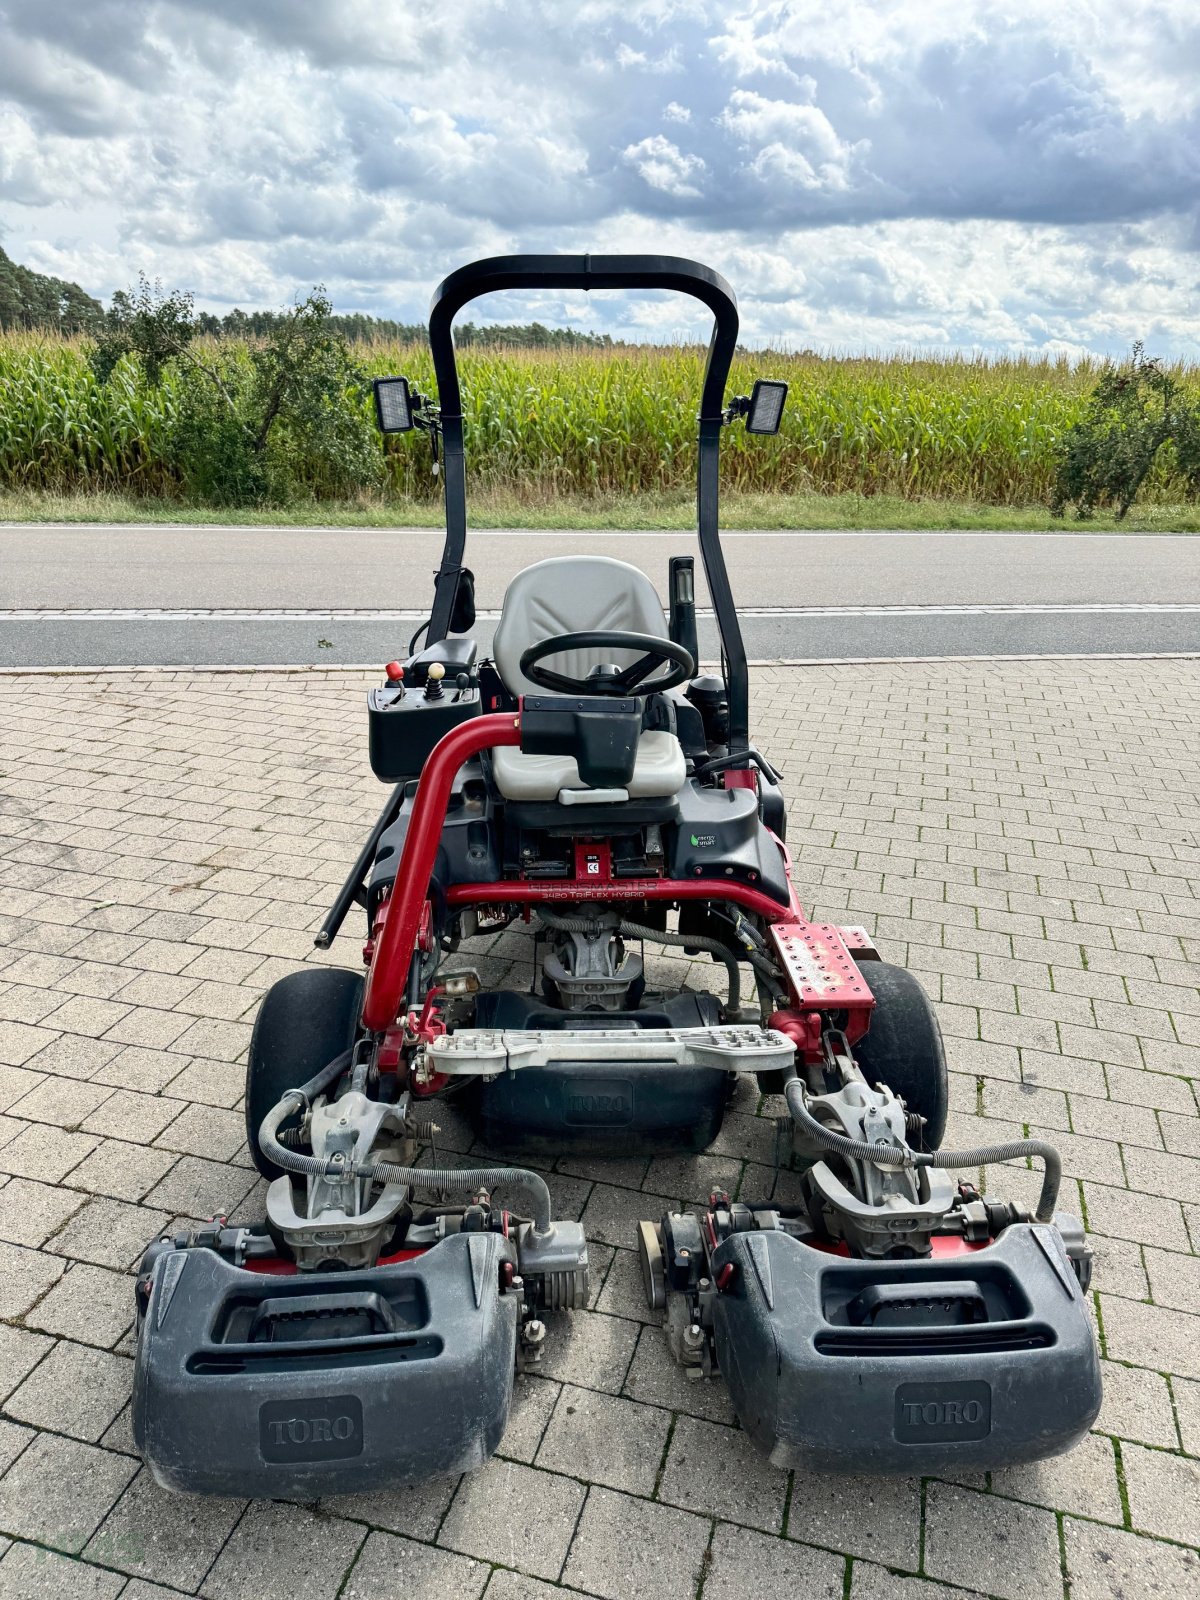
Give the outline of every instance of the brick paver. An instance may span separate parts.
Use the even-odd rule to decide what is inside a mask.
[[[568,1591],[608,1597],[946,1595],[1136,1597],[1200,1591],[1200,847],[1200,676],[1193,661],[988,662],[761,669],[755,675],[755,733],[786,775],[790,840],[805,901],[820,915],[867,924],[889,958],[915,970],[938,1002],[955,1079],[950,1140],[977,1143],[1025,1129],[1059,1141],[1070,1173],[1065,1201],[1084,1208],[1097,1250],[1095,1304],[1107,1397],[1096,1433],[1070,1458],[960,1482],[844,1480],[777,1472],[748,1451],[721,1386],[686,1381],[640,1301],[631,1223],[722,1181],[748,1195],[771,1182],[772,1109],[745,1083],[713,1152],[693,1162],[561,1159],[549,1179],[562,1212],[583,1217],[593,1244],[593,1309],[554,1321],[541,1375],[522,1380],[501,1458],[467,1479],[304,1507],[170,1498],[137,1465],[129,1430],[131,1264],[141,1245],[172,1219],[230,1209],[255,1218],[262,1194],[240,1134],[241,1071],[255,1009],[264,987],[305,960],[358,961],[358,925],[319,958],[310,935],[382,799],[365,761],[364,679],[353,673],[153,672],[0,678],[0,1594],[125,1595],[461,1595],[503,1600]],[[470,954],[492,979],[520,964],[522,937],[512,932]],[[716,978],[672,953],[660,970],[701,986]],[[1031,1173],[990,1173],[992,1188],[1029,1197]],[[447,1118],[445,1149],[466,1152],[471,1136]]]

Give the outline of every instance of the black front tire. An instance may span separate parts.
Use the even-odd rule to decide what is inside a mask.
[[[945,1130],[949,1106],[948,1077],[941,1031],[933,1006],[921,983],[907,970],[883,961],[863,961],[861,970],[876,1000],[867,1034],[853,1046],[853,1053],[869,1084],[883,1083],[906,1102],[907,1109],[927,1119],[920,1139],[909,1141],[927,1152],[939,1149]]]
[[[260,1152],[257,1133],[262,1121],[287,1090],[302,1085],[352,1045],[358,1030],[364,984],[364,975],[349,970],[313,966],[291,974],[276,982],[265,994],[256,1019],[250,1043],[246,1075],[245,1116],[249,1153],[260,1174],[270,1182],[283,1172]]]

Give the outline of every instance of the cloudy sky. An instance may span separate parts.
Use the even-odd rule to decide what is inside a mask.
[[[1200,357],[1200,7],[1188,0],[445,0],[0,0],[0,243],[16,258],[106,296],[143,270],[214,308],[279,305],[321,280],[339,307],[418,320],[443,273],[472,257],[521,250],[662,250],[701,257],[734,281],[749,341],[846,349],[937,346],[1118,352],[1139,336],[1154,350]],[[475,309],[482,320],[540,319],[655,338],[700,331],[677,300],[498,296]]]

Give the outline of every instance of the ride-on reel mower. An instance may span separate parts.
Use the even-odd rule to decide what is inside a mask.
[[[547,1166],[563,1151],[702,1151],[717,1136],[738,1072],[784,1096],[780,1156],[791,1199],[713,1197],[702,1217],[674,1213],[639,1230],[645,1282],[679,1361],[699,1376],[721,1371],[745,1427],[772,1459],[867,1471],[977,1468],[1061,1451],[1089,1427],[1099,1408],[1098,1361],[1083,1303],[1090,1259],[1079,1224],[1054,1212],[1059,1159],[1035,1140],[952,1156],[937,1151],[947,1114],[946,1070],[934,1013],[915,979],[878,959],[863,929],[809,922],[793,882],[779,774],[749,740],[748,667],[717,528],[719,437],[737,419],[758,434],[778,431],[787,386],[759,381],[748,398],[724,395],[739,325],[732,290],[711,269],[673,257],[530,257],[487,260],[454,272],[435,292],[430,323],[437,404],[397,378],[376,381],[377,417],[384,433],[424,428],[444,462],[447,532],[429,619],[368,698],[370,763],[392,792],[315,939],[328,950],[353,906],[366,911],[365,973],[314,964],[283,979],[265,995],[250,1046],[245,1097],[248,1149],[269,1184],[263,1225],[232,1228],[224,1218],[150,1246],[138,1275],[134,1435],[157,1480],[177,1490],[306,1498],[396,1485],[480,1464],[499,1443],[516,1373],[540,1355],[548,1313],[587,1305],[587,1252],[580,1224],[553,1220],[545,1179],[528,1167],[495,1164],[492,1153]],[[488,657],[476,644],[473,577],[465,565],[464,427],[450,324],[464,304],[495,289],[674,289],[701,300],[715,316],[698,422],[698,537],[720,645],[721,673],[699,672],[694,561],[672,558],[667,605],[635,566],[590,554],[537,562],[510,582]],[[1029,1155],[1046,1165],[1034,1218],[950,1176],[961,1169]],[[488,985],[453,959],[463,940],[505,930],[534,975],[530,986]],[[712,959],[725,973],[716,993],[650,987],[645,942]],[[434,1156],[439,1109],[449,1101],[469,1117],[487,1161],[445,1167]]]

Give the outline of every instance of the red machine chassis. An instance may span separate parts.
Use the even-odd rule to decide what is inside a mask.
[[[447,897],[449,907],[547,904],[558,901],[649,902],[724,901],[753,913],[766,922],[791,993],[791,1006],[771,1017],[771,1025],[789,1034],[805,1056],[818,1047],[821,1013],[843,1013],[845,1031],[852,1042],[865,1031],[874,1000],[841,929],[828,924],[810,924],[796,895],[788,853],[780,840],[789,889],[789,905],[782,905],[752,885],[730,879],[702,876],[684,880],[663,877],[613,878],[608,842],[599,839],[576,842],[575,877],[549,880],[517,879],[449,886]],[[379,1035],[393,1027],[406,1003],[412,959],[427,934],[427,899],[454,779],[465,762],[485,749],[521,745],[521,714],[497,713],[474,718],[450,730],[431,751],[421,775],[391,897],[380,910],[374,929],[362,1011],[363,1027]],[[729,773],[725,778],[744,784],[746,773]]]

